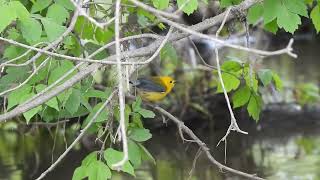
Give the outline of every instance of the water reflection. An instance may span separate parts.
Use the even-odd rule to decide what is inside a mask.
[[[243,127],[249,130],[250,135],[246,136],[240,136],[236,134],[232,134],[228,140],[227,153],[227,165],[237,169],[252,173],[256,173],[271,180],[316,180],[320,179],[320,136],[319,132],[320,126],[315,126],[310,124],[310,126],[303,126],[303,128],[297,128],[291,129],[285,126],[264,128],[260,131],[255,130],[254,125]],[[156,158],[157,165],[145,163],[136,173],[136,179],[145,180],[203,180],[242,179],[226,173],[221,173],[216,167],[209,163],[203,153],[197,160],[195,166],[193,162],[199,147],[191,143],[182,143],[178,134],[176,128],[172,127],[165,130],[155,131],[152,139],[147,145],[148,148]],[[53,145],[53,139],[44,132],[36,132],[24,135],[16,132],[0,132],[0,179],[20,180],[25,179],[33,179],[41,173],[51,162],[51,152]],[[81,162],[81,159],[90,151],[83,147],[79,149],[72,151],[67,157],[46,179],[71,179],[73,171]],[[224,146],[216,147],[216,143],[223,132],[208,131],[212,133],[201,133],[201,131],[194,129],[197,134],[207,143],[212,150],[213,155],[221,162],[223,162],[224,156]],[[56,150],[54,153],[54,159],[64,150],[64,143],[62,134],[59,134],[56,143]],[[133,178],[129,176],[121,174],[114,174],[112,179],[117,180],[128,180]],[[191,170],[194,165],[194,171],[190,174]]]

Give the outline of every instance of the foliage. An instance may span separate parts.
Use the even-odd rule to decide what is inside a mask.
[[[295,95],[296,99],[299,104],[304,105],[308,103],[311,104],[315,103],[319,103],[320,99],[320,91],[318,86],[312,83],[304,83],[298,85],[295,90]]]
[[[53,42],[64,33],[69,25],[75,9],[72,3],[68,0],[0,0],[0,32],[1,36],[24,44],[41,48]],[[82,67],[76,67],[76,63],[60,58],[43,55],[28,65],[28,60],[36,55],[36,52],[30,52],[19,46],[5,44],[2,62],[17,59],[11,63],[16,66],[8,66],[3,69],[0,81],[0,92],[4,91],[22,84],[19,88],[10,92],[6,96],[7,101],[5,109],[9,111],[20,105],[27,103],[30,99],[42,93],[53,84],[60,85],[78,73]],[[113,68],[107,70],[99,69],[95,75],[90,75],[59,95],[38,106],[22,114],[27,124],[38,120],[53,124],[61,119],[81,118],[82,130],[90,122],[103,103],[111,95],[111,89],[115,88]],[[259,88],[274,86],[280,91],[283,83],[274,71],[268,69],[252,70],[248,63],[229,60],[222,64],[222,78],[227,92],[232,94],[233,108],[245,107],[252,118],[258,121],[263,104]],[[266,0],[251,7],[247,17],[250,24],[254,24],[263,19],[264,29],[275,33],[281,28],[290,33],[294,33],[301,23],[301,18],[311,18],[316,30],[320,32],[320,10],[319,1],[287,0]],[[120,160],[124,156],[119,148],[107,148],[115,146],[111,137],[102,131],[108,127],[115,131],[119,123],[119,109],[117,104],[113,102],[99,114],[90,128],[89,132],[106,139],[106,147],[99,152],[92,152],[83,160],[81,165],[75,170],[73,179],[110,179],[115,170],[112,165]],[[136,168],[144,161],[156,162],[142,143],[152,138],[151,132],[144,127],[143,120],[157,117],[154,112],[144,108],[141,98],[137,97],[134,102],[128,101],[125,108],[125,115],[129,152],[129,161],[122,167],[121,171],[134,176]],[[103,46],[114,38],[114,31],[113,24],[105,28],[98,27],[81,14],[76,20],[74,29],[60,43],[50,50],[63,55],[78,57],[85,57]],[[159,21],[155,15],[139,7],[134,7],[130,1],[123,0],[122,21],[121,26],[124,36],[149,32],[153,32],[152,27],[156,26],[162,30],[166,29],[165,25]],[[161,75],[174,75],[178,68],[189,66],[179,56],[173,44],[167,43],[160,51],[161,68]],[[167,0],[145,0],[143,2],[159,10],[164,10],[174,5],[188,15],[197,11],[200,3],[208,4],[208,0],[179,0],[175,2]],[[114,5],[91,4],[87,3],[89,15],[93,17],[98,21],[112,18],[114,14]],[[301,104],[311,101],[316,102],[319,98],[319,89],[309,84],[299,86],[297,93]],[[243,0],[220,0],[221,9],[238,4]],[[113,53],[105,49],[91,58],[98,60],[104,59]],[[189,78],[190,73],[186,71],[184,80],[187,84],[196,78]],[[199,104],[193,102],[192,106],[207,113]],[[218,81],[217,86],[217,92],[221,93],[223,89]],[[97,80],[97,73],[104,77],[101,82]],[[94,86],[100,84],[105,90]],[[25,62],[25,66],[14,67]],[[35,69],[40,69],[31,77]],[[64,79],[60,78],[68,73]]]
[[[233,92],[232,100],[233,104],[233,108],[237,108],[247,106],[248,113],[255,121],[259,121],[259,117],[263,104],[261,94],[259,91],[259,81],[262,83],[263,87],[275,86],[277,90],[282,91],[282,82],[278,75],[273,71],[269,69],[261,69],[256,72],[252,69],[251,71],[248,63],[242,63],[238,61],[232,60],[226,60],[221,66],[222,74],[222,78],[224,82],[225,88],[228,93]],[[223,93],[223,89],[220,81],[217,86],[217,93]],[[216,71],[213,72],[216,74]]]
[[[309,18],[308,10],[308,1],[300,0],[265,0],[261,3],[259,3],[250,8],[248,12],[248,19],[249,23],[254,24],[259,20],[263,19],[264,28],[268,31],[275,33],[278,31],[278,28],[283,28],[287,32],[294,33],[298,28],[301,23],[301,17]],[[320,22],[319,19],[319,14],[320,12],[319,5],[316,5],[311,12],[310,16],[315,27],[318,33],[319,31]]]

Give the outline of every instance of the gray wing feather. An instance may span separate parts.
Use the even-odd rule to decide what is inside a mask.
[[[132,85],[142,90],[152,92],[165,92],[165,88],[162,86],[148,79],[143,78],[139,78],[138,80],[131,84],[134,84]]]

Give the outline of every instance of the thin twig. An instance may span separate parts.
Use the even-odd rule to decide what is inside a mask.
[[[198,145],[205,153],[210,162],[217,166],[220,170],[225,170],[229,172],[246,178],[258,180],[265,180],[262,178],[258,177],[254,174],[250,174],[243,172],[234,169],[224,165],[219,162],[214,158],[210,152],[210,150],[205,143],[200,140],[193,132],[193,131],[186,126],[185,127],[184,123],[168,112],[162,108],[158,106],[155,106],[154,108],[161,113],[166,116],[170,119],[187,134],[188,134],[190,138],[194,140]]]
[[[201,38],[208,39],[213,41],[224,46],[240,50],[257,54],[263,56],[273,56],[283,54],[287,54],[292,57],[297,59],[297,55],[292,52],[292,46],[291,48],[292,43],[289,42],[287,47],[283,49],[275,51],[267,51],[251,48],[249,48],[238,45],[231,44],[223,40],[195,31],[190,28],[185,27],[179,24],[168,19],[158,15],[159,19],[168,24],[184,32],[197,36]]]
[[[153,13],[157,14],[170,18],[174,19],[178,19],[181,18],[177,15],[173,13],[169,13],[164,11],[158,10],[141,2],[136,0],[130,0],[131,2],[137,6],[141,7],[141,8]]]
[[[90,59],[95,56],[91,56],[87,58],[75,57],[57,53],[42,49],[31,46],[21,43],[17,42],[13,40],[0,37],[0,40],[7,42],[11,44],[26,48],[32,50],[52,56],[73,61],[85,62],[92,63],[99,63],[109,65],[116,65],[117,63],[118,62],[112,61]],[[160,36],[152,34],[139,34],[141,35],[137,35],[126,37],[121,39],[120,42],[125,41],[132,40],[130,39],[145,38],[153,38],[158,39]],[[100,48],[94,53],[95,55],[102,51],[102,50],[106,49],[115,44],[115,40],[105,45]],[[129,65],[142,64],[146,64],[149,62],[121,62],[122,65]],[[27,65],[31,63],[30,60],[26,62],[21,64],[17,64],[20,66],[23,66]]]
[[[218,75],[222,89],[223,89],[223,91],[230,115],[231,120],[230,125],[227,131],[225,136],[218,142],[217,146],[219,145],[221,141],[226,141],[226,139],[230,132],[233,130],[243,134],[248,134],[248,133],[240,129],[237,123],[237,121],[234,115],[229,98],[223,81],[222,76],[220,64],[219,59],[219,55],[217,45],[215,48],[216,60]],[[224,18],[219,28],[216,33],[216,38],[218,38],[219,34],[221,31],[223,27],[230,12],[230,8],[229,8],[226,13]]]
[[[75,1],[71,0],[69,1],[75,6],[78,11],[79,11],[80,15],[84,16],[86,18],[95,25],[100,28],[103,29],[113,21],[111,18],[108,22],[104,23],[100,23],[95,20],[95,19],[88,15],[85,11],[81,6],[79,2],[78,5]]]

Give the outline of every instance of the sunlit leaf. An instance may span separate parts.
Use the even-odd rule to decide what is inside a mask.
[[[46,17],[51,19],[55,21],[56,23],[61,25],[62,24],[67,20],[69,16],[69,12],[62,6],[58,4],[55,4],[51,5],[48,9]]]
[[[260,114],[262,106],[262,100],[260,96],[253,94],[252,95],[250,98],[249,103],[247,107],[247,110],[250,116],[256,121],[260,120],[259,119]]]
[[[311,18],[317,32],[319,33],[320,31],[320,6],[319,4],[313,8],[310,15]]]
[[[55,40],[59,37],[66,31],[66,27],[58,24],[54,21],[51,19],[46,18],[42,18],[41,21],[44,27],[44,29],[47,35],[50,42],[54,41]]]
[[[250,88],[247,86],[245,86],[237,90],[234,94],[232,98],[233,102],[233,107],[236,108],[244,105],[249,101],[251,93]]]
[[[124,156],[123,152],[117,151],[111,148],[108,148],[104,153],[104,158],[107,162],[107,164],[111,169],[115,170],[116,169],[112,166],[122,160],[123,156]],[[127,162],[125,162],[121,169],[122,171],[132,175],[135,176],[134,171],[134,169],[128,160]]]
[[[135,168],[140,166],[141,162],[141,154],[139,146],[133,141],[129,139],[128,141],[128,145],[129,159],[131,163],[132,163]]]
[[[39,21],[33,18],[27,18],[18,22],[21,22],[17,25],[20,25],[18,26],[21,31],[23,36],[26,41],[30,43],[30,44],[34,42],[38,42],[40,39],[42,32],[42,26]]]
[[[228,73],[222,73],[222,77],[224,84],[224,86],[227,92],[231,92],[229,91],[233,90],[237,89],[240,84],[240,80],[235,76]],[[221,84],[219,80],[218,89],[217,87],[217,92],[221,93],[222,91],[223,93],[223,89]]]
[[[37,0],[33,5],[31,9],[31,13],[35,13],[44,9],[48,7],[52,2],[52,0]]]
[[[79,107],[80,107],[80,103],[81,95],[80,90],[74,88],[73,87],[72,92],[65,104],[65,107],[68,112],[72,115],[76,112],[77,112]]]
[[[132,130],[131,128],[131,131],[129,135],[129,139],[130,138],[135,141],[139,142],[143,142],[149,140],[152,136],[152,135],[148,129],[137,128],[133,128]]]
[[[198,5],[198,1],[196,0],[177,0],[178,6],[178,8],[182,8],[182,11],[188,15],[192,14],[196,9],[197,11]]]
[[[156,7],[158,9],[162,10],[168,8],[169,4],[169,0],[152,0],[154,7]]]
[[[154,118],[155,116],[154,112],[146,109],[141,108],[138,112],[140,114],[145,118]]]

